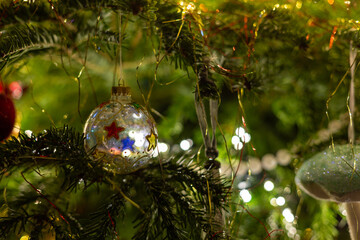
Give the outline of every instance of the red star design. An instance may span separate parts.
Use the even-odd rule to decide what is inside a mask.
[[[115,137],[113,138],[118,139],[119,139],[119,135],[118,134],[126,129],[122,127],[117,127],[115,121],[113,121],[111,125],[107,126],[104,127],[105,130],[108,131],[107,138]]]

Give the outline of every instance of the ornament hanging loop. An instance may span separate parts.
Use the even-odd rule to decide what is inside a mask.
[[[199,80],[195,92],[195,107],[198,118],[200,128],[204,142],[205,148],[205,154],[209,160],[215,160],[218,156],[217,144],[216,137],[216,130],[218,115],[218,108],[219,102],[217,94],[213,94],[213,92],[217,93],[217,88],[215,84],[212,80],[208,78],[208,68],[204,65],[200,70],[198,76]],[[209,97],[209,107],[211,126],[212,136],[210,137],[208,126],[207,117],[204,104],[202,96]]]
[[[122,30],[123,32],[122,23],[122,13],[123,12],[119,11],[117,13],[118,35],[119,40],[118,41],[118,45],[116,50],[115,65],[113,81],[113,86],[115,86],[116,84],[116,80],[117,78],[117,86],[125,86],[125,82],[123,78],[123,73],[122,54]]]
[[[119,54],[119,74],[118,85],[120,86],[122,80],[122,85],[125,86],[125,83],[123,77],[123,72],[122,55],[122,13],[120,10],[119,15],[119,43],[120,47]]]

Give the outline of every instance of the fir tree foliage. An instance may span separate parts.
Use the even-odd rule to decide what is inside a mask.
[[[181,159],[156,160],[147,167],[125,175],[115,175],[102,169],[100,162],[89,160],[83,146],[83,135],[65,127],[61,129],[52,128],[43,133],[29,137],[21,133],[19,139],[14,138],[1,145],[2,171],[2,180],[6,179],[20,173],[29,185],[24,191],[12,189],[4,192],[5,199],[1,203],[3,207],[0,222],[2,239],[8,239],[16,233],[27,232],[34,239],[44,239],[42,231],[47,228],[52,229],[58,239],[105,239],[109,236],[116,236],[116,221],[120,221],[125,215],[126,203],[131,203],[138,211],[138,215],[134,222],[137,232],[132,239],[192,239],[201,238],[202,231],[211,233],[212,225],[210,224],[213,217],[211,212],[223,207],[228,192],[225,180],[213,177],[204,169],[198,167],[186,159]],[[68,203],[60,196],[76,191],[86,192],[93,184],[102,189],[105,185],[114,190],[103,196],[106,200],[97,210],[79,218],[76,213],[72,213]],[[26,175],[37,174],[37,181],[32,183],[27,180]],[[211,193],[212,209],[209,205],[209,195]],[[40,184],[42,190],[34,186]],[[134,185],[139,186],[134,193]]]
[[[40,65],[44,62],[50,62],[50,69],[42,79],[26,80],[45,85],[46,92],[52,82],[46,77],[59,74],[60,67],[79,86],[79,96],[78,109],[65,108],[67,112],[90,111],[92,106],[84,106],[87,100],[83,98],[84,83],[80,82],[79,69],[89,70],[89,75],[94,74],[92,66],[103,66],[101,60],[107,60],[111,65],[118,60],[118,46],[121,41],[124,49],[132,49],[136,58],[152,59],[151,72],[143,77],[154,81],[142,81],[141,86],[148,92],[156,80],[161,86],[161,68],[167,60],[193,81],[184,81],[180,84],[154,90],[152,105],[164,108],[164,102],[180,103],[167,108],[169,115],[159,128],[172,129],[162,135],[177,140],[193,134],[195,142],[201,143],[201,138],[197,128],[190,124],[196,120],[189,109],[187,92],[192,93],[199,90],[201,97],[221,98],[219,124],[225,132],[224,137],[218,134],[220,158],[227,159],[235,166],[252,154],[260,156],[284,147],[291,148],[296,159],[292,165],[279,167],[275,170],[245,176],[251,180],[236,179],[232,185],[234,190],[238,181],[248,181],[253,199],[248,205],[242,201],[237,191],[225,202],[230,205],[226,225],[232,238],[260,239],[269,238],[292,239],[289,226],[282,216],[283,207],[270,205],[270,200],[284,195],[288,206],[296,216],[296,235],[302,239],[346,239],[346,226],[340,224],[339,210],[331,204],[319,203],[299,195],[293,181],[294,173],[302,160],[330,144],[330,135],[322,136],[330,131],[324,112],[329,111],[329,120],[345,120],[341,117],[346,111],[348,56],[349,41],[359,48],[358,20],[359,12],[357,1],[331,1],[200,1],[194,2],[163,0],[57,0],[15,1],[8,0],[0,2],[0,66],[2,79],[12,75],[24,77],[22,65]],[[171,157],[128,175],[115,176],[103,170],[98,162],[90,161],[83,149],[83,140],[78,119],[70,118],[78,129],[54,128],[30,137],[23,134],[0,145],[1,187],[3,194],[0,211],[0,233],[3,239],[18,239],[24,232],[34,239],[41,239],[54,233],[58,239],[99,239],[120,237],[119,227],[123,218],[136,229],[129,234],[136,239],[202,239],[204,231],[210,240],[221,236],[215,232],[212,220],[215,210],[224,206],[227,190],[224,182],[207,175],[205,170],[195,164],[199,160],[193,157]],[[243,158],[224,140],[232,138],[235,118],[237,125],[244,120],[251,133],[252,143],[244,152]],[[75,194],[85,195],[94,192],[105,197],[95,209],[77,210],[68,200]],[[333,136],[336,143],[345,142],[346,132],[344,123]],[[272,193],[259,187],[267,178],[272,179],[276,186]],[[131,47],[137,35],[147,39],[150,46],[135,45],[138,49]],[[329,107],[325,107],[330,95],[344,76],[343,81]],[[129,211],[134,211],[137,217],[132,225],[128,217]],[[120,12],[124,34],[119,37],[119,24]],[[187,10],[188,2],[197,6],[196,11]],[[106,75],[99,78],[103,83],[110,77]],[[33,126],[44,130],[43,124]],[[359,121],[355,113],[354,119],[357,126]],[[66,107],[56,104],[56,110]],[[31,71],[42,68],[29,67]],[[41,98],[40,92],[35,98]]]

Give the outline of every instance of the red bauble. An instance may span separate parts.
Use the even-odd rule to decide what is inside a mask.
[[[11,133],[13,129],[15,121],[16,114],[15,107],[13,102],[10,98],[3,94],[0,94],[0,141],[1,141],[7,138]]]

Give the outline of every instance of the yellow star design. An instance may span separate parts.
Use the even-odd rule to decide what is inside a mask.
[[[155,149],[156,145],[156,142],[157,136],[158,135],[154,134],[153,129],[151,129],[151,134],[146,136],[147,141],[149,142],[149,145],[147,150],[150,151],[151,149]]]

